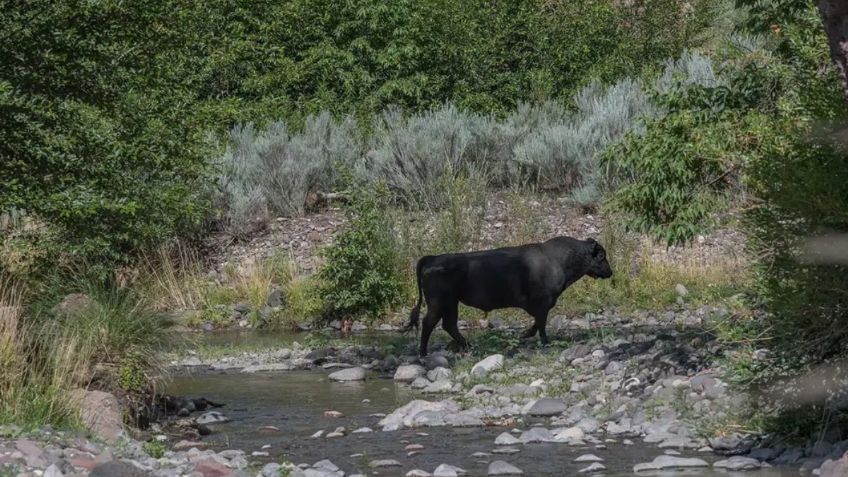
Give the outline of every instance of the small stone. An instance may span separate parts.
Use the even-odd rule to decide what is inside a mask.
[[[593,462],[589,466],[579,470],[578,473],[597,473],[606,470],[606,467],[602,463],[598,462]]]
[[[393,380],[403,382],[413,382],[418,378],[423,377],[426,373],[425,368],[419,365],[403,365],[398,367],[394,375]]]
[[[319,438],[323,436],[325,432],[324,430],[319,430],[309,437],[314,438]]]
[[[526,410],[525,414],[532,416],[552,416],[561,415],[567,408],[564,402],[558,399],[544,398],[532,402],[526,406]]]
[[[374,460],[369,463],[369,467],[373,468],[396,467],[400,467],[401,463],[396,460],[390,459],[385,459],[381,460]]]
[[[324,417],[333,418],[339,418],[344,417],[344,414],[338,411],[328,410],[323,413]]]
[[[489,464],[487,474],[489,476],[517,475],[521,475],[525,472],[511,464],[504,461],[498,461],[494,461]]]
[[[230,419],[224,415],[216,411],[210,411],[200,416],[196,419],[196,423],[203,425],[218,424],[225,423],[230,421]]]
[[[675,285],[675,290],[677,294],[681,297],[685,297],[688,295],[688,291],[686,287],[682,284],[679,283]]]
[[[367,427],[362,427],[352,431],[353,434],[370,433],[374,431],[371,428]]]
[[[420,444],[408,444],[405,448],[404,450],[409,451],[415,451],[424,449],[424,446]]]
[[[435,382],[448,380],[452,377],[452,373],[450,369],[445,368],[441,367],[438,367],[428,372],[427,373],[427,378],[431,381]]]
[[[491,453],[494,454],[504,454],[508,455],[513,454],[520,452],[520,449],[519,449],[515,447],[500,447],[502,448],[497,448],[492,450]]]
[[[603,462],[603,459],[593,454],[585,454],[578,457],[573,461],[577,462]]]
[[[453,466],[448,464],[441,464],[435,469],[433,473],[433,477],[456,477],[466,473],[466,471],[458,467]]]
[[[432,474],[423,470],[418,469],[414,469],[406,473],[406,477],[430,477],[433,475]]]
[[[709,465],[706,461],[696,458],[686,458],[664,455],[656,457],[651,463],[646,463],[636,464],[633,469],[635,472],[681,468],[685,468],[708,467]]]

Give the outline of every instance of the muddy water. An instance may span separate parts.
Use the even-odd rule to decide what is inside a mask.
[[[445,463],[462,467],[472,476],[486,476],[487,461],[498,459],[507,461],[525,471],[524,475],[541,477],[575,475],[588,464],[573,462],[576,457],[589,452],[602,457],[608,469],[606,476],[632,475],[632,465],[648,461],[661,454],[659,449],[638,443],[632,446],[610,443],[604,451],[591,447],[579,448],[558,444],[534,444],[519,446],[520,452],[512,455],[494,455],[479,460],[471,456],[476,452],[491,452],[496,435],[509,429],[499,428],[433,428],[387,432],[380,431],[376,413],[387,413],[417,397],[417,393],[388,379],[375,378],[362,383],[335,383],[328,380],[325,371],[303,371],[278,374],[208,374],[175,378],[167,391],[177,395],[196,397],[201,396],[227,404],[220,410],[233,421],[215,426],[215,433],[205,439],[217,448],[243,449],[249,453],[264,449],[270,456],[255,458],[260,461],[288,461],[310,464],[322,459],[329,459],[348,473],[361,472],[368,475],[401,476],[411,469],[419,468],[431,472],[440,464]],[[801,475],[795,470],[769,470],[736,474],[709,470],[665,472],[645,475],[714,477],[718,476],[785,477]],[[309,438],[318,430],[330,432],[341,425],[349,431],[362,427],[371,427],[376,432],[333,438]],[[403,465],[399,468],[371,470],[367,464],[374,459],[395,459]],[[425,446],[419,454],[408,456],[404,448],[410,442]],[[711,462],[718,459],[712,455],[687,452],[686,456],[696,456]],[[343,418],[328,418],[323,415],[328,410],[343,412]],[[264,426],[276,426],[280,432],[264,433],[259,430]]]

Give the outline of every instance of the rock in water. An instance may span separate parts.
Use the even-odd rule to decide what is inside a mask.
[[[423,366],[415,365],[403,365],[398,367],[394,375],[394,380],[404,382],[413,382],[417,378],[421,377],[425,375],[426,371]]]
[[[524,474],[522,470],[504,461],[494,461],[489,464],[488,469],[487,475],[490,476],[516,475],[520,475]]]
[[[511,435],[510,433],[504,432],[497,437],[495,441],[495,445],[513,445],[521,443],[519,439]]]
[[[733,456],[728,459],[719,461],[713,464],[713,468],[721,468],[733,471],[752,470],[761,468],[761,463],[757,460],[749,457],[737,456]]]
[[[686,458],[664,455],[662,455],[655,458],[651,463],[636,464],[633,469],[635,472],[670,469],[679,468],[685,468],[708,467],[709,465],[706,461],[696,458]]]
[[[450,369],[445,368],[441,367],[437,367],[427,373],[427,377],[429,380],[434,382],[448,380],[452,377],[452,373]]]
[[[486,376],[490,372],[503,366],[504,360],[504,356],[500,354],[494,354],[480,361],[473,366],[471,372],[471,376],[480,377]]]
[[[345,382],[354,381],[362,381],[366,379],[366,370],[361,367],[355,367],[353,368],[345,369],[331,373],[328,377],[332,380],[337,381]]]
[[[209,412],[205,413],[197,418],[196,422],[201,425],[218,424],[228,422],[231,420],[224,415],[218,412],[214,411]]]
[[[400,467],[402,465],[397,460],[389,459],[385,459],[381,460],[374,460],[369,463],[369,467],[374,468],[396,467]]]
[[[601,462],[604,460],[603,459],[593,454],[584,454],[575,459],[575,462]]]
[[[843,477],[848,475],[848,451],[838,460],[828,460],[823,463],[820,469],[819,477]]]
[[[432,474],[423,470],[418,469],[414,469],[406,473],[406,477],[430,477],[433,475]]]
[[[526,414],[533,416],[552,416],[561,415],[567,408],[564,402],[558,399],[544,398],[532,402],[527,406]]]
[[[465,470],[458,467],[447,464],[441,464],[435,469],[433,473],[433,477],[455,477],[461,475],[466,474]]]
[[[578,471],[580,473],[598,473],[607,469],[602,463],[598,462],[594,462],[589,466]]]

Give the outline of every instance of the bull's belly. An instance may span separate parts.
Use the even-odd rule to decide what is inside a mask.
[[[482,310],[482,311],[487,312],[498,309],[513,308],[523,308],[523,302],[518,300],[513,297],[489,297],[485,298],[475,297],[464,297],[459,300],[464,305]]]

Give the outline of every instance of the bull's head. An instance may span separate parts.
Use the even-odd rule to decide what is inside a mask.
[[[588,268],[586,274],[591,277],[596,279],[600,278],[605,279],[612,277],[613,272],[607,258],[606,252],[602,245],[591,238],[586,240],[590,253]]]

